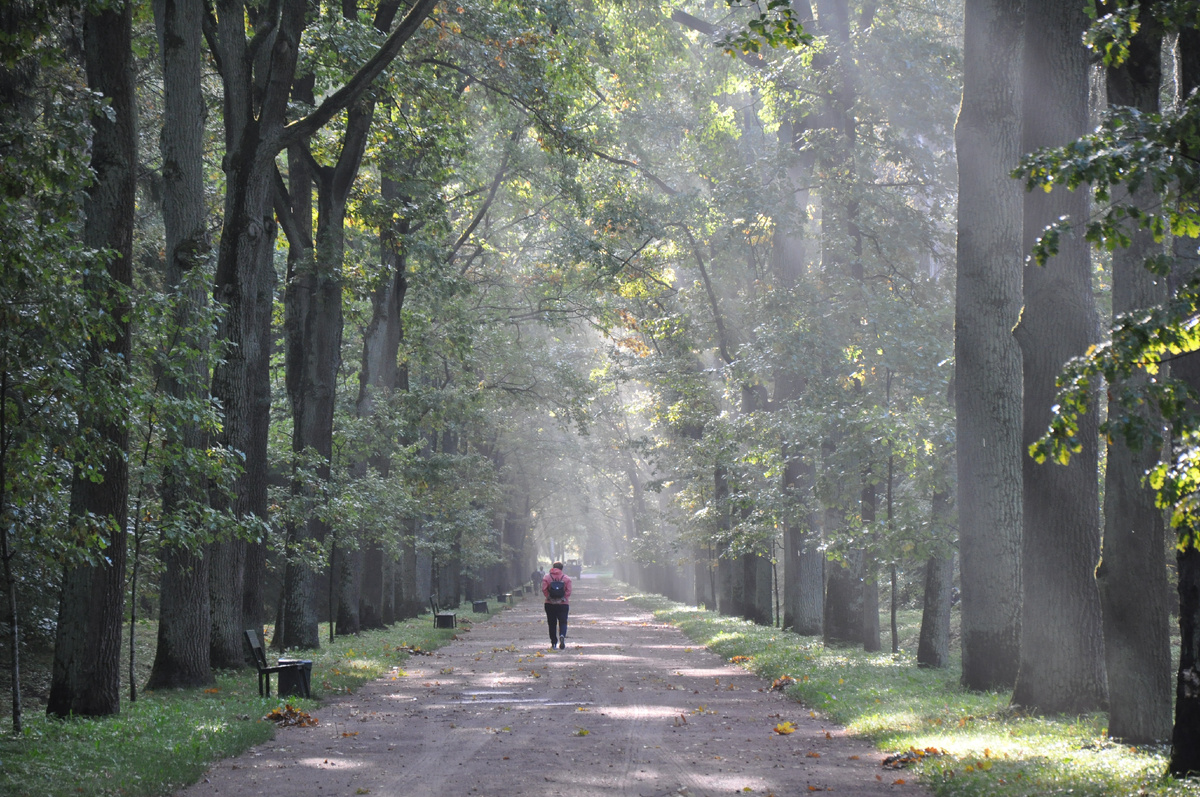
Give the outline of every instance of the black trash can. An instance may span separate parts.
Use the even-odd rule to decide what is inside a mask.
[[[300,665],[282,670],[278,673],[278,692],[281,697],[292,696],[311,697],[311,691],[310,686],[311,682],[312,660],[286,659],[282,658],[278,660],[280,665]]]

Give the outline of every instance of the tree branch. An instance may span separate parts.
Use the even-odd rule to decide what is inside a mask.
[[[329,96],[309,115],[285,126],[281,134],[283,147],[300,140],[309,138],[332,119],[335,115],[357,101],[379,75],[395,58],[406,43],[418,30],[436,4],[438,0],[416,0],[398,26],[371,59],[359,69],[357,73],[339,89]]]
[[[446,261],[448,265],[452,264],[459,250],[468,240],[489,209],[493,201],[507,171],[510,157],[510,150],[506,148],[501,162],[484,200],[470,223],[464,230],[452,247]],[[520,138],[521,128],[515,129],[509,140],[514,143]],[[466,267],[469,268],[470,260]],[[462,274],[466,274],[464,269]]]

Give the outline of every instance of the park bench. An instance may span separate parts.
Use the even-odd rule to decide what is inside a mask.
[[[440,609],[436,595],[431,595],[429,600],[436,628],[456,628],[456,612]]]
[[[249,628],[245,633],[245,638],[251,651],[258,674],[260,696],[270,696],[270,674],[278,673],[278,692],[281,697],[294,694],[310,698],[310,687],[312,660],[280,659],[277,665],[269,665],[262,645],[256,632]]]

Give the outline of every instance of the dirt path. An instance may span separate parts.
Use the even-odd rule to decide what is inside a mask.
[[[635,795],[650,797],[747,794],[789,796],[827,790],[846,795],[927,795],[917,784],[894,784],[900,775],[880,768],[881,753],[825,724],[751,674],[692,644],[681,632],[622,602],[613,588],[587,578],[575,581],[567,650],[550,651],[542,606],[536,595],[482,623],[432,656],[410,658],[406,676],[379,680],[318,710],[319,727],[281,729],[271,742],[214,765],[205,780],[181,793],[190,797],[217,795],[380,795],[412,797],[463,795]],[[772,731],[784,719],[794,723],[798,731],[785,737]]]

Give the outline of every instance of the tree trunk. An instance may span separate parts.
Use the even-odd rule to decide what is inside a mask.
[[[249,459],[267,464],[270,424],[270,410],[272,398],[270,361],[272,352],[271,335],[274,301],[277,279],[273,263],[259,268],[259,283],[255,301],[257,336],[264,344],[258,348],[253,366],[251,392],[254,410],[249,432]],[[261,636],[266,619],[265,604],[267,569],[267,543],[260,533],[257,539],[238,543],[243,546],[241,575],[236,571],[228,574],[231,584],[241,583],[242,621],[239,628],[230,630],[236,639],[227,636],[224,645],[229,649],[236,645],[245,653],[242,630],[253,629]],[[243,511],[253,518],[266,518],[268,514],[268,472],[265,468],[241,479],[245,495]]]
[[[955,130],[959,174],[955,342],[957,446],[962,604],[962,683],[971,690],[1007,689],[1015,682],[1019,658],[1022,506],[1022,395],[1021,352],[1011,333],[1022,307],[1021,188],[1009,175],[1020,155],[1020,68],[1023,36],[1021,0],[967,0],[965,10],[964,79],[963,99]]]
[[[172,585],[169,590],[163,589],[160,600],[158,637],[154,663],[145,689],[184,688],[208,685],[214,681],[210,664],[209,572],[207,559],[180,546],[167,544],[163,549],[164,571],[161,583]]]
[[[224,413],[217,444],[242,456],[241,467],[227,493],[215,488],[209,500],[217,510],[229,510],[237,521],[246,522],[255,516],[256,480],[265,478],[268,466],[264,447],[257,446],[257,430],[267,424],[270,404],[261,402],[259,380],[270,372],[259,373],[269,350],[269,335],[263,332],[263,289],[272,266],[276,231],[270,208],[279,132],[282,126],[303,23],[303,4],[289,3],[286,13],[258,18],[263,36],[257,61],[249,55],[246,37],[246,10],[239,0],[215,0],[216,24],[205,31],[222,79],[225,134],[225,193],[223,225],[214,284],[214,299],[223,309],[216,336],[223,349],[223,357],[214,367],[211,392]],[[211,656],[213,667],[240,667],[243,661],[245,545],[236,539],[222,539],[211,546],[210,587],[212,622]],[[271,79],[264,78],[268,63]]]
[[[382,272],[372,296],[372,316],[363,335],[363,351],[356,410],[359,417],[365,419],[375,416],[377,400],[401,389],[401,377],[398,361],[399,346],[403,338],[401,314],[407,289],[406,257],[403,248],[403,238],[407,231],[407,221],[400,221],[383,225],[379,231]],[[367,542],[364,550],[360,619],[363,628],[375,628],[391,622],[394,617],[394,598],[385,598],[384,587],[390,585],[390,579],[384,575],[388,565],[383,548],[377,542]],[[401,199],[399,188],[395,180],[385,175],[381,179],[381,197],[389,204]],[[373,463],[385,475],[390,469],[390,462],[384,457]],[[390,611],[384,612],[385,603],[392,605]]]
[[[1154,494],[1142,477],[1157,461],[1155,450],[1132,451],[1118,434],[1108,445],[1105,490],[1105,524],[1101,562],[1096,572],[1102,606],[1105,657],[1109,691],[1109,737],[1138,745],[1160,742],[1171,736],[1171,663],[1163,512],[1156,507]],[[1130,56],[1121,68],[1106,70],[1109,106],[1131,106],[1149,114],[1158,112],[1161,71],[1161,36],[1144,27],[1131,42]],[[1159,304],[1166,298],[1165,282],[1143,267],[1145,259],[1161,249],[1146,230],[1131,232],[1132,246],[1113,251],[1113,316]],[[1157,199],[1146,185],[1135,194],[1113,197],[1148,210]],[[1123,411],[1115,401],[1110,401],[1109,416],[1114,417]]]
[[[1169,770],[1172,775],[1183,777],[1200,773],[1200,636],[1197,632],[1200,627],[1200,551],[1192,545],[1176,556],[1178,580],[1181,640],[1180,662],[1176,681],[1175,714]]]
[[[337,592],[337,606],[335,623],[337,635],[349,635],[358,634],[362,629],[359,608],[363,577],[363,551],[359,549],[339,549],[337,557],[337,574],[334,587]]]
[[[207,443],[203,429],[189,418],[186,406],[203,401],[207,394],[208,367],[206,363],[207,337],[198,328],[197,312],[206,306],[205,292],[195,275],[204,266],[210,251],[204,190],[205,107],[201,84],[203,3],[199,0],[155,1],[154,8],[163,68],[163,125],[160,137],[167,288],[176,298],[174,322],[183,364],[165,363],[164,391],[185,408],[184,417],[171,419],[166,431],[169,458],[162,485],[162,514],[168,526],[186,526],[191,506],[203,500],[204,490],[193,465]],[[213,679],[210,666],[210,607],[208,591],[209,568],[202,543],[165,536],[160,544],[164,567],[160,583],[160,613],[155,657],[147,685],[149,689],[208,685]]]
[[[247,544],[243,568],[242,613],[242,630],[254,630],[259,637],[260,644],[266,646],[267,642],[264,633],[264,625],[266,621],[265,604],[267,569],[267,552],[265,540]]]
[[[954,556],[950,554],[933,554],[927,561],[926,566],[922,616],[917,655],[918,667],[943,668],[949,666],[949,644],[952,597]],[[950,495],[945,492],[934,492],[932,499],[932,524],[936,532],[952,521]]]
[[[384,590],[388,583],[384,572],[387,565],[382,547],[375,543],[369,543],[362,553],[362,582],[359,599],[359,623],[362,630],[381,628],[385,626],[383,608],[385,601]]]
[[[414,518],[406,518],[402,521],[404,525],[404,536],[402,546],[402,555],[396,583],[398,597],[395,606],[395,617],[397,621],[417,616],[424,610],[426,597],[420,597],[416,541],[419,532],[418,521]]]
[[[122,633],[128,487],[128,433],[123,417],[81,417],[80,429],[95,429],[105,447],[99,470],[87,475],[77,466],[71,480],[70,517],[72,526],[93,517],[105,524],[100,533],[108,543],[94,565],[69,565],[64,572],[47,713],[56,716],[101,716],[120,712],[120,646]],[[125,2],[84,16],[83,37],[88,87],[109,102],[108,111],[92,118],[91,162],[96,175],[85,205],[84,246],[112,251],[106,262],[108,277],[117,288],[131,288],[137,166],[136,102],[131,44],[132,4]],[[91,357],[81,378],[90,394],[122,395],[128,380],[128,365],[131,348],[128,299],[90,279],[85,288],[94,295],[97,313],[109,319],[111,335],[95,335],[89,345]],[[118,408],[110,406],[107,413],[119,416]]]
[[[1030,456],[1023,457],[1024,527],[1022,542],[1022,605],[1020,665],[1012,703],[1038,713],[1084,713],[1102,708],[1107,700],[1100,601],[1095,576],[1100,540],[1098,481],[1097,411],[1094,404],[1080,422],[1082,450],[1072,456],[1069,466],[1039,465]],[[1037,190],[1026,195],[1023,224],[1025,251],[1029,251],[1044,228],[1066,215],[1079,227],[1060,241],[1059,253],[1043,266],[1027,265],[1024,275],[1025,306],[1015,334],[1022,349],[1024,380],[1024,445],[1027,449],[1048,427],[1055,398],[1055,380],[1068,359],[1085,353],[1095,337],[1096,323],[1089,248],[1082,235],[1089,208],[1087,192],[1057,189],[1048,194]],[[1089,58],[1081,38],[1088,22],[1081,5],[1072,0],[1028,4],[1025,33],[1024,85],[1033,89],[1024,93],[1022,146],[1025,151],[1066,144],[1088,132]]]
[[[1176,552],[1181,650],[1176,680],[1175,713],[1168,772],[1178,777],[1200,774],[1200,550],[1190,545],[1185,550]],[[1200,28],[1190,27],[1179,31],[1179,98],[1188,97],[1200,86]],[[1176,238],[1173,243],[1175,261],[1172,276],[1174,286],[1194,277],[1200,263],[1194,242],[1189,239]],[[1195,357],[1183,357],[1171,363],[1171,375],[1185,382],[1194,389],[1200,388],[1200,364]]]
[[[820,535],[819,514],[802,503],[813,500],[812,489],[814,475],[812,466],[796,459],[788,459],[784,472],[785,488],[793,498],[792,517],[785,528],[783,545],[784,575],[783,627],[804,635],[820,635],[822,631],[824,588],[824,556],[819,550]]]
[[[865,652],[879,652],[881,648],[881,640],[878,573],[878,563],[873,550],[869,549],[863,552],[863,584],[862,588],[863,598],[862,644]],[[871,470],[869,466],[863,472],[864,482],[861,501],[861,515],[864,525],[874,523],[877,518],[877,485],[871,482]],[[869,539],[875,539],[876,535],[871,533]]]
[[[848,553],[843,561],[833,563],[829,569],[825,600],[826,614],[824,624],[824,640],[831,644],[862,644],[864,637],[863,602],[862,552],[856,550]]]

